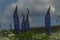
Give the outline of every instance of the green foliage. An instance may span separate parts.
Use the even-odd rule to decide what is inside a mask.
[[[44,33],[40,33],[36,32],[38,33],[34,32],[24,32],[17,34],[11,31],[4,31],[0,33],[0,40],[4,39],[9,40],[60,40],[60,31],[54,32],[51,33],[51,35],[47,35]]]

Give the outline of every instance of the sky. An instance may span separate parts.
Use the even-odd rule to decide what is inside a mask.
[[[30,26],[32,27],[36,27],[45,26],[45,16],[50,5],[51,7],[50,13],[51,19],[51,26],[55,25],[59,25],[59,23],[57,23],[60,22],[59,20],[60,20],[59,18],[58,20],[58,15],[59,17],[60,15],[60,7],[59,3],[60,5],[60,0],[0,0],[0,24],[3,30],[4,29],[9,29],[10,27],[10,23],[14,29],[14,27],[13,23],[14,25],[13,20],[13,15],[16,5],[18,6],[18,12],[20,20],[20,24],[21,24],[22,18],[21,14],[24,13],[25,13],[27,12],[27,8],[29,8],[30,13],[29,14],[29,18]],[[55,21],[57,20],[59,21],[57,22]]]

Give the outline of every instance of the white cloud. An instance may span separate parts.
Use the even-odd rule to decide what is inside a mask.
[[[30,12],[31,16],[33,13],[33,17],[36,13],[37,15],[42,13],[40,12],[42,11],[44,15],[45,10],[46,12],[49,5],[50,7],[50,4],[52,4],[51,0],[18,0],[17,3],[11,3],[11,5],[8,5],[5,11],[4,12],[4,16],[5,14],[9,15],[13,14],[13,11],[16,5],[18,6],[18,12],[20,16],[23,11],[25,14],[26,8],[30,8],[29,9],[31,13]],[[55,9],[53,5],[51,8],[52,11],[55,11]],[[35,12],[35,13],[34,14],[34,12]],[[38,14],[38,12],[39,12],[39,13]]]
[[[21,15],[22,12],[26,10],[26,8],[29,8],[30,11],[33,12],[34,10],[36,12],[39,11],[40,12],[41,9],[43,11],[46,8],[47,8],[46,5],[49,5],[50,3],[47,2],[50,2],[50,1],[46,0],[45,1],[44,0],[18,0],[18,2],[17,3],[12,3],[6,7],[5,11],[4,11],[4,14],[2,16],[8,19],[7,20],[10,20],[11,21],[14,10],[15,9],[16,5],[18,6],[18,10],[20,10],[21,13],[18,14]],[[25,10],[23,10],[22,12],[21,11],[22,9],[25,9]],[[4,23],[5,21],[2,20]],[[40,3],[40,2],[42,2]],[[8,22],[6,21],[6,22]],[[47,4],[46,3],[47,3]],[[34,14],[34,13],[33,14]],[[38,14],[38,13],[37,13]],[[5,19],[6,20],[6,19]],[[31,22],[31,21],[30,21]]]
[[[43,16],[45,12],[46,13],[49,5],[50,6],[51,4],[51,11],[54,12],[55,12],[56,9],[51,0],[18,0],[17,3],[11,3],[11,5],[8,5],[5,10],[3,15],[2,16],[6,18],[8,19],[6,20],[10,20],[11,23],[12,16],[16,5],[18,6],[18,12],[20,17],[21,15],[21,13],[24,12],[25,14],[26,8],[29,8],[30,12],[30,14],[34,16],[34,15],[37,16],[41,14],[42,14],[41,11],[42,13],[43,11]],[[30,21],[32,24],[32,19],[30,17]],[[33,24],[30,25],[37,25],[33,23]]]
[[[54,12],[55,10],[54,6],[51,6],[51,11]]]

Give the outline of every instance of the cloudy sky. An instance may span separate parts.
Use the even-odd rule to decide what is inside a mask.
[[[44,23],[45,19],[44,20],[45,16],[45,15],[47,11],[49,6],[51,6],[51,12],[50,10],[51,18],[51,23],[52,27],[54,25],[59,25],[59,23],[55,21],[58,20],[59,21],[57,17],[58,16],[60,15],[60,7],[59,3],[60,5],[60,0],[0,0],[0,24],[2,27],[2,29],[4,29],[8,28],[9,30],[9,25],[11,24],[14,28],[13,23],[14,25],[13,20],[13,15],[15,8],[16,4],[18,7],[18,12],[20,20],[20,24],[21,24],[22,18],[21,14],[24,13],[26,13],[26,9],[29,8],[30,12],[29,16],[30,26],[32,27],[36,26],[34,27],[39,26],[44,26],[45,24],[44,25],[45,21]]]

